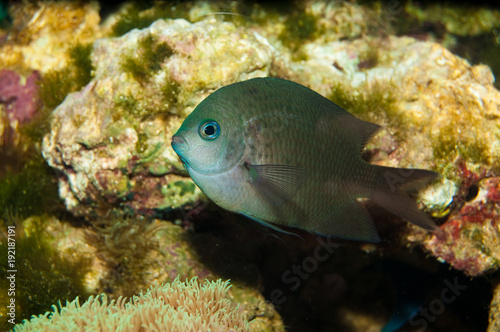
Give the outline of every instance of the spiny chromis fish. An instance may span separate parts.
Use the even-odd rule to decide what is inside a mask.
[[[222,87],[203,100],[184,121],[172,140],[172,146],[193,180],[206,195],[218,205],[228,210],[242,214],[271,228],[283,231],[279,226],[298,228],[322,235],[349,239],[375,242],[380,240],[372,219],[362,201],[368,199],[406,220],[428,230],[436,230],[435,224],[415,203],[407,194],[408,190],[418,189],[439,175],[429,170],[395,168],[373,165],[363,160],[361,154],[366,142],[382,127],[358,119],[331,101],[306,87],[290,81],[269,77],[252,79]]]

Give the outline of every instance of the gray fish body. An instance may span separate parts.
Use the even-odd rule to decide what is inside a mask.
[[[358,119],[332,102],[313,91],[296,83],[274,78],[261,78],[233,84],[217,90],[203,101],[185,121],[174,138],[172,145],[183,161],[194,182],[217,204],[226,209],[240,213],[274,228],[271,224],[300,228],[320,234],[358,240],[377,241],[378,236],[369,214],[358,199],[368,198],[406,219],[429,229],[434,227],[432,222],[424,213],[420,212],[404,191],[421,185],[423,181],[435,177],[435,173],[422,170],[412,170],[413,175],[403,178],[398,173],[399,169],[381,167],[370,164],[361,159],[361,152],[366,142],[380,127]],[[220,125],[220,137],[206,142],[196,137],[200,129],[200,124],[212,121]]]

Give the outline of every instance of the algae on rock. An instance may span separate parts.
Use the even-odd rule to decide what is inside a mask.
[[[189,241],[189,233],[180,227],[169,222],[128,217],[122,219],[115,217],[108,220],[101,219],[93,222],[93,228],[75,227],[51,217],[30,217],[23,221],[18,221],[16,229],[16,262],[22,263],[22,273],[17,274],[16,309],[19,318],[28,319],[33,315],[42,314],[58,302],[72,301],[76,297],[85,298],[92,294],[106,293],[108,299],[115,301],[122,297],[132,297],[138,294],[140,289],[145,289],[154,284],[160,284],[195,278],[214,280],[221,278],[203,264]],[[283,326],[279,315],[272,306],[267,303],[255,286],[246,285],[234,280],[232,288],[227,295],[233,304],[239,304],[239,314],[244,314],[249,322],[251,331],[283,331]],[[6,304],[9,300],[6,293],[0,296],[0,303]],[[0,274],[7,274],[5,268]],[[5,225],[2,220],[2,233]],[[8,280],[3,278],[5,286]]]
[[[320,44],[312,42],[301,47],[308,60],[304,63],[291,65],[301,82],[326,95],[360,118],[383,125],[386,129],[367,145],[376,152],[372,157],[372,162],[388,166],[409,167],[431,169],[441,174],[441,179],[420,193],[419,200],[432,216],[449,219],[441,227],[445,237],[428,233],[422,238],[423,233],[418,228],[412,228],[411,242],[423,244],[430,253],[471,275],[480,275],[491,269],[498,269],[495,240],[499,235],[495,225],[498,221],[498,186],[490,184],[496,183],[500,175],[500,110],[499,106],[500,92],[493,86],[494,78],[489,68],[484,65],[471,66],[467,61],[454,55],[442,46],[432,42],[423,42],[407,37],[391,37],[366,37],[352,41],[343,41]],[[474,207],[464,206],[466,195],[474,184],[482,192],[481,203],[475,202]],[[369,68],[359,67],[369,47],[377,47],[377,61]],[[471,229],[483,239],[480,243],[468,234]],[[465,215],[463,209],[476,216],[474,220]]]
[[[119,38],[101,39],[95,42],[91,60],[95,68],[93,80],[80,92],[72,94],[55,110],[52,131],[44,140],[43,153],[49,164],[61,171],[60,192],[69,210],[77,214],[91,216],[99,205],[126,208],[146,214],[154,214],[192,203],[201,197],[201,192],[187,179],[181,165],[170,147],[169,138],[185,116],[205,97],[219,87],[253,77],[275,75],[297,81],[336,101],[358,117],[384,126],[385,130],[368,145],[373,163],[391,166],[433,169],[442,174],[442,178],[419,195],[419,201],[435,218],[446,218],[459,210],[462,199],[472,182],[465,179],[463,169],[476,173],[476,182],[485,177],[498,177],[498,157],[500,150],[499,112],[498,108],[499,92],[493,86],[494,79],[489,68],[483,65],[472,66],[437,43],[419,41],[413,38],[368,34],[353,40],[340,40],[343,31],[334,32],[319,16],[317,22],[308,17],[304,24],[315,26],[297,48],[280,40],[281,28],[274,30],[249,24],[245,28],[208,16],[200,22],[190,23],[184,20],[159,20],[144,30],[133,30]],[[347,20],[350,14],[357,20],[374,12],[349,4],[338,6],[312,3],[308,16],[324,14],[327,18],[341,11]],[[409,226],[409,236],[417,243],[429,242],[432,236]],[[321,29],[329,38],[315,34],[316,28]],[[276,16],[278,28],[286,24]],[[251,18],[259,11],[254,7]]]
[[[43,215],[41,216],[33,216],[23,220],[13,217],[6,217],[0,216],[0,248],[7,248],[7,226],[15,226],[15,246],[9,248],[14,248],[14,260],[9,257],[9,264],[14,261],[15,279],[14,283],[16,323],[33,315],[42,314],[58,301],[70,300],[77,296],[87,297],[90,293],[88,281],[95,272],[92,257],[92,253],[82,241],[81,232],[60,222],[54,217]],[[6,249],[0,257],[0,285],[2,289],[7,290],[12,281],[6,277],[13,274],[9,271],[7,258],[8,258]],[[0,329],[7,330],[13,327],[6,322],[10,297],[5,290],[0,296],[0,318]]]
[[[267,75],[271,62],[272,47],[255,34],[236,27],[231,23],[218,23],[212,19],[192,24],[182,19],[174,20],[159,20],[144,30],[133,30],[121,37],[101,39],[95,42],[92,54],[92,63],[95,68],[93,80],[80,92],[69,94],[65,101],[53,113],[52,132],[44,138],[43,153],[49,164],[62,171],[63,175],[60,179],[60,193],[70,211],[82,215],[91,215],[94,207],[101,202],[112,205],[127,206],[137,211],[152,212],[178,207],[195,201],[202,194],[197,187],[181,191],[181,196],[175,196],[175,187],[187,180],[173,174],[182,168],[170,146],[170,135],[193,107],[214,89],[233,82],[253,77]],[[170,198],[177,197],[173,205]]]

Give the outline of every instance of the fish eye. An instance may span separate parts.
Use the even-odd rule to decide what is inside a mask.
[[[199,128],[199,133],[201,137],[205,140],[211,140],[215,139],[219,136],[220,132],[220,127],[218,123],[212,120],[211,120],[202,124]]]

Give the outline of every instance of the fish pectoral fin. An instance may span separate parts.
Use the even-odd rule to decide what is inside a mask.
[[[256,190],[265,202],[274,206],[280,206],[289,200],[297,191],[307,176],[307,172],[303,167],[284,165],[244,165],[250,170],[251,178],[250,183]]]
[[[330,216],[314,226],[314,230],[317,234],[336,237],[344,239],[371,242],[380,242],[380,238],[370,215],[363,204],[362,204],[357,201],[353,201],[349,206],[335,216]]]

